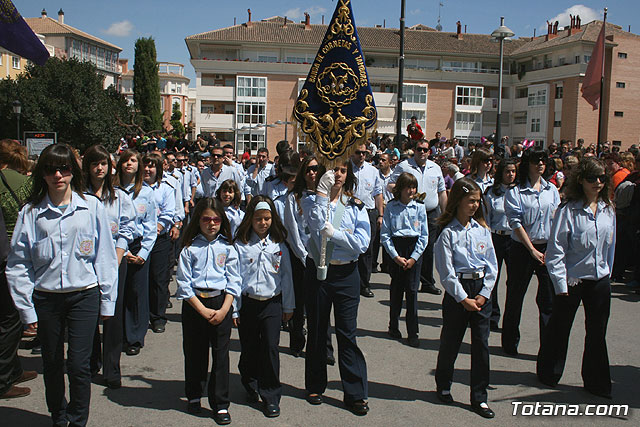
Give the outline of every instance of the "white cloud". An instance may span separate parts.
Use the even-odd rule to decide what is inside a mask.
[[[570,7],[564,11],[553,17],[548,20],[551,23],[559,22],[559,28],[570,25],[570,14],[573,16],[579,15],[581,19],[582,25],[597,19],[602,19],[603,15],[603,11],[598,11],[583,5],[579,4]],[[547,26],[546,22],[539,27],[542,30],[546,30]]]
[[[104,32],[109,35],[119,37],[126,37],[130,35],[134,27],[132,23],[127,20],[123,20],[125,21],[115,22]]]
[[[303,10],[300,8],[293,8],[286,11],[283,15],[290,19],[295,21],[298,20],[302,20],[304,17],[304,12],[308,12],[311,17],[312,23],[315,17],[319,15],[328,12],[325,8],[318,6],[312,6]],[[316,23],[320,23],[321,19],[315,19]],[[329,17],[327,20],[331,18]]]
[[[422,13],[421,9],[414,9],[416,10],[411,10],[410,13],[412,15],[418,15]]]

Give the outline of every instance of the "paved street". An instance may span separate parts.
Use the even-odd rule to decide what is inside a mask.
[[[240,347],[237,332],[233,332],[231,350],[231,413],[234,425],[271,426],[281,425],[304,426],[414,426],[430,424],[447,425],[546,425],[613,424],[632,425],[638,423],[640,406],[640,335],[638,331],[640,296],[629,292],[621,285],[614,285],[608,339],[613,384],[613,401],[596,398],[583,392],[580,367],[584,336],[584,316],[581,308],[576,318],[564,377],[557,389],[548,389],[537,382],[535,375],[535,356],[538,346],[538,318],[534,300],[537,281],[533,280],[527,297],[522,327],[521,356],[517,359],[501,355],[499,333],[490,337],[491,361],[491,385],[488,402],[497,415],[495,420],[484,420],[469,409],[469,332],[466,337],[457,362],[452,393],[458,403],[451,407],[440,405],[436,399],[434,374],[441,326],[440,297],[420,294],[419,305],[421,349],[414,349],[387,336],[389,276],[375,273],[372,280],[375,298],[360,300],[358,344],[366,355],[369,377],[370,413],[362,419],[343,409],[338,367],[329,367],[329,385],[323,406],[310,406],[304,399],[304,358],[297,359],[288,354],[288,334],[283,333],[281,340],[281,377],[284,393],[281,404],[282,415],[275,419],[265,419],[258,407],[246,404],[237,368]],[[145,347],[137,357],[122,356],[123,388],[112,391],[98,384],[93,384],[90,426],[186,426],[213,425],[207,401],[203,399],[204,410],[200,418],[187,414],[184,393],[180,306],[174,299],[174,308],[170,310],[170,321],[164,334],[148,333]],[[576,404],[628,404],[630,409],[628,417],[512,417],[513,401]],[[0,423],[4,426],[31,426],[51,425],[45,402],[42,376],[26,385],[32,388],[32,394],[26,398],[0,401]],[[41,358],[20,349],[24,367],[42,372]],[[504,300],[504,283],[500,283],[501,300]],[[401,330],[406,337],[406,331],[401,323]]]

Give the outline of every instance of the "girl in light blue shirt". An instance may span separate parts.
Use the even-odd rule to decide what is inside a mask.
[[[244,213],[240,208],[242,197],[242,195],[237,184],[234,180],[230,179],[223,182],[218,189],[215,196],[217,200],[221,201],[224,207],[225,213],[229,221],[231,229],[231,237],[235,236],[237,230],[244,217]]]
[[[203,198],[195,207],[192,218],[183,235],[183,248],[179,256],[176,280],[178,288],[176,295],[179,300],[183,300],[182,313],[183,348],[185,360],[185,391],[188,402],[188,413],[201,413],[200,401],[203,393],[203,386],[207,381],[206,375],[210,345],[213,353],[213,361],[208,383],[208,399],[216,421],[221,424],[228,424],[231,420],[229,412],[229,348],[234,302],[240,298],[241,288],[241,280],[238,269],[238,255],[231,242],[230,224],[225,214],[223,205],[217,199]]]

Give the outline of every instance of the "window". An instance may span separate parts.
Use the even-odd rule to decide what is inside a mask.
[[[97,67],[103,69],[105,69],[105,50],[101,48],[98,48],[97,51]]]
[[[455,126],[456,134],[457,136],[459,132],[463,132],[463,134],[467,134],[472,133],[480,134],[482,129],[481,114],[474,113],[456,112],[456,121]]]
[[[215,105],[202,103],[201,106],[201,114],[214,114],[215,110],[215,107],[213,106]]]
[[[577,55],[575,57],[575,63],[578,64],[580,63],[580,57],[581,56]]]
[[[563,86],[560,86],[556,85],[555,90],[555,99],[562,99],[563,97]]]
[[[532,120],[531,118],[531,124],[530,131],[533,133],[538,133],[540,132],[541,124],[540,126],[541,119],[537,118],[533,118]]]
[[[623,117],[623,112],[621,111],[615,111],[614,114],[615,117]]]
[[[20,58],[15,56],[12,56],[12,67],[15,69],[20,69]]]
[[[584,55],[584,63],[587,63],[588,65],[589,60],[590,62],[591,55]]]
[[[617,140],[613,140],[612,143],[613,146],[617,146],[620,147],[622,145],[622,141]]]
[[[517,112],[514,112],[513,117],[513,123],[517,125],[518,124],[522,125],[527,123],[527,112],[525,111],[521,111]]]
[[[531,106],[535,106],[546,105],[546,89],[540,89],[536,90],[533,90],[528,93],[528,105]]]
[[[3,55],[0,51],[0,66],[2,66],[3,62]]]
[[[266,97],[266,78],[262,77],[238,77],[237,90],[237,97]]]
[[[627,59],[627,53],[619,52],[618,53],[618,58],[623,59]]]
[[[257,131],[253,131],[250,136],[249,133],[238,133],[237,149],[236,153],[242,153],[247,148],[251,149],[252,154],[255,154],[259,148],[262,148],[266,146],[265,141],[265,137],[264,133],[258,133]]]
[[[566,64],[566,60],[565,57],[560,57],[559,56],[558,61],[559,66],[562,66]]]
[[[251,125],[260,124],[266,124],[266,106],[264,102],[257,102],[253,103],[249,102],[238,102],[237,107],[237,121],[238,125],[251,124]]]
[[[427,90],[427,86],[415,85],[403,85],[403,101],[409,103],[415,103],[426,104]]]
[[[527,98],[528,96],[528,88],[526,87],[522,87],[524,88],[517,88],[516,93],[516,98]]]
[[[626,86],[625,82],[616,82],[616,88],[625,88]]]
[[[483,87],[472,87],[458,86],[457,88],[456,105],[478,106],[482,106],[483,98]]]
[[[561,121],[557,120],[555,121],[554,122],[554,127],[561,127]]]

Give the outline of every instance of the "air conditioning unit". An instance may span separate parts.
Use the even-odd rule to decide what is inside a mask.
[[[219,74],[217,74],[213,77],[217,80],[223,79],[223,76]]]

